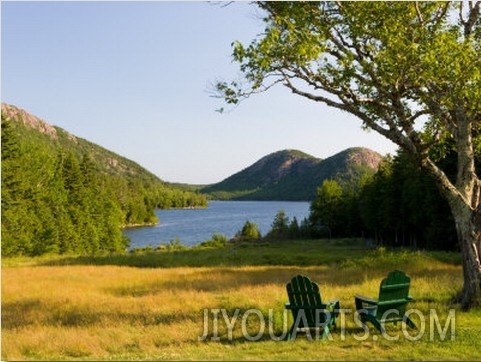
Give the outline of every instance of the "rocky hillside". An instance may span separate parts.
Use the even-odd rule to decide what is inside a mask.
[[[312,156],[297,150],[285,150],[273,153],[264,157],[249,167],[231,176],[219,183],[202,188],[201,192],[207,194],[212,198],[217,199],[250,200],[313,200],[317,188],[326,179],[335,179],[341,182],[356,182],[365,173],[371,174],[376,171],[382,156],[372,150],[364,148],[350,148],[324,160]]]
[[[19,123],[16,128],[21,142],[29,140],[35,143],[34,138],[43,144],[48,145],[52,152],[56,152],[61,149],[67,149],[73,152],[76,156],[80,157],[87,153],[90,155],[99,171],[103,173],[136,179],[140,179],[157,183],[164,183],[159,178],[133,161],[119,155],[91,142],[73,135],[59,127],[54,126],[22,109],[12,105],[2,103],[1,111],[3,118]]]

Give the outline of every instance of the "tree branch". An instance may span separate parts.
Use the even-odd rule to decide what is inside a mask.
[[[423,25],[424,27],[424,21],[423,17],[419,8],[419,2],[417,1],[415,1],[414,4],[417,16],[419,21],[422,27]]]
[[[389,114],[389,107],[385,105],[382,106],[386,111],[383,121],[387,124],[389,128],[385,128],[372,117],[363,110],[364,105],[372,103],[380,106],[381,104],[379,100],[372,98],[357,98],[352,92],[348,100],[344,95],[347,89],[337,90],[336,95],[340,98],[340,103],[330,98],[320,95],[316,95],[311,92],[302,91],[291,82],[289,75],[284,74],[284,85],[292,91],[293,93],[314,101],[324,103],[329,106],[348,112],[358,117],[367,126],[415,155],[418,154],[417,147],[414,141],[405,135],[396,127],[396,123]],[[335,94],[333,92],[325,91],[331,94]]]
[[[436,183],[440,191],[447,200],[461,199],[463,203],[470,204],[470,203],[459,191],[451,182],[445,173],[428,157],[421,161],[422,168],[426,170],[429,174],[433,176],[433,179]]]
[[[461,2],[460,7],[460,18],[461,22],[464,26],[464,35],[467,39],[471,34],[474,26],[479,17],[480,13],[481,2],[480,1],[476,1],[474,2],[470,1],[469,4],[469,12],[467,20],[464,19],[463,14],[463,2]]]

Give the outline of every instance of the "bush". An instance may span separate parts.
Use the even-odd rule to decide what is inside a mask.
[[[227,236],[218,233],[214,233],[211,239],[203,242],[198,246],[205,247],[213,247],[217,248],[226,246],[228,242],[228,240]]]
[[[180,239],[178,238],[174,239],[176,240],[170,240],[168,245],[162,244],[159,245],[158,250],[164,250],[171,251],[184,250],[188,248],[187,246],[183,245]]]
[[[260,232],[257,224],[249,221],[248,219],[241,230],[236,234],[235,239],[241,241],[252,241],[261,239],[261,234]]]

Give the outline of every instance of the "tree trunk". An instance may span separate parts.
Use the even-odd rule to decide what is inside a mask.
[[[463,288],[460,294],[455,298],[455,302],[460,302],[462,310],[467,310],[472,307],[481,307],[481,215],[480,208],[473,212],[467,205],[460,205],[452,212],[455,218],[457,233],[461,251],[463,267]],[[463,207],[463,211],[459,211],[459,207]]]
[[[457,232],[459,246],[461,250],[463,269],[463,289],[453,301],[460,303],[463,310],[467,310],[472,307],[481,307],[481,184],[477,179],[474,172],[474,157],[464,163],[462,154],[460,155],[462,162],[458,162],[458,170],[467,170],[468,172],[458,172],[457,187],[453,185],[442,171],[428,159],[422,164],[435,181],[441,193],[447,201],[450,206],[452,215],[454,219]]]

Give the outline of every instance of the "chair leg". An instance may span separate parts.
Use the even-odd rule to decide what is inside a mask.
[[[370,321],[378,331],[384,334],[386,332],[384,327],[376,318],[372,317],[373,318],[369,318]]]
[[[293,335],[295,327],[295,322],[291,327],[287,335],[287,340],[290,341],[295,339],[295,335],[293,339]]]
[[[329,328],[327,325],[323,327],[322,340],[325,340],[330,332]]]
[[[336,322],[339,315],[340,307],[340,303],[338,302],[337,301],[331,313],[331,321],[330,321],[332,326],[337,329]]]
[[[413,329],[417,329],[417,327],[413,321],[408,317],[405,315],[403,318],[403,320],[409,327]]]

